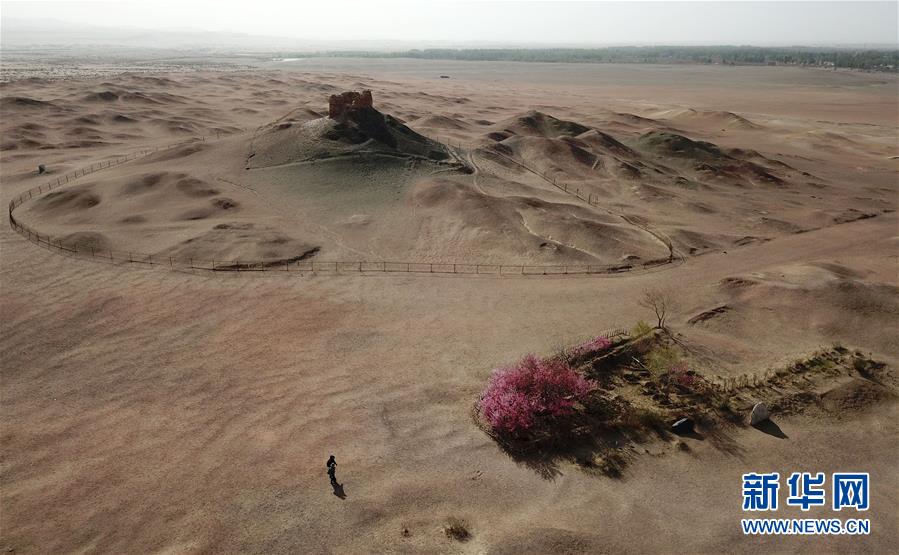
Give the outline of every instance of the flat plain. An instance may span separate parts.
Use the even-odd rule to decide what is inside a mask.
[[[438,62],[318,59],[259,64],[253,69],[19,79],[0,86],[0,196],[5,204],[22,192],[81,168],[173,143],[185,144],[93,173],[16,208],[15,219],[58,241],[92,250],[145,253],[161,258],[285,263],[355,261],[529,267],[627,266],[627,272],[586,275],[520,275],[335,271],[208,272],[71,256],[28,241],[10,228],[6,210],[0,238],[1,361],[0,547],[17,552],[816,552],[896,552],[899,485],[895,383],[874,395],[857,379],[827,384],[818,409],[773,415],[784,438],[736,424],[702,440],[654,439],[629,448],[629,463],[619,478],[604,477],[563,459],[542,472],[507,455],[475,424],[472,411],[492,369],[652,317],[638,302],[645,290],[661,286],[677,292],[670,327],[698,372],[723,379],[768,373],[838,343],[895,369],[899,361],[896,220],[899,102],[895,75],[773,67],[665,66]],[[741,474],[753,471],[869,471],[873,490],[870,537],[746,537],[741,532]],[[371,89],[378,117],[348,130],[326,119],[329,94]],[[333,496],[323,465],[335,453],[345,498]],[[466,521],[472,538],[458,543],[441,530],[451,517]]]

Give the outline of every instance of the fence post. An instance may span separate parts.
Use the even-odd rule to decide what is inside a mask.
[[[171,256],[169,258],[170,264],[170,268],[173,268],[173,260]]]
[[[479,273],[480,265],[478,264],[476,264],[476,274],[479,274],[480,272]]]
[[[409,272],[410,270],[410,263],[406,263],[406,272]]]

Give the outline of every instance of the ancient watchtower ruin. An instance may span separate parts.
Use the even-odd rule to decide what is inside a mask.
[[[331,95],[329,98],[329,118],[340,121],[345,120],[347,112],[351,109],[361,107],[373,107],[373,102],[371,90],[363,90],[362,92],[350,91],[342,93],[338,95]]]

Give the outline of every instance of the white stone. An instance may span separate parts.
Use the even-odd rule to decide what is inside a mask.
[[[770,415],[767,407],[765,403],[760,402],[755,405],[751,411],[750,420],[750,425],[756,425],[768,419]]]

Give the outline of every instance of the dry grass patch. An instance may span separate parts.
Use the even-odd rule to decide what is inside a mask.
[[[444,524],[443,529],[444,534],[449,538],[461,542],[468,541],[472,536],[468,524],[465,520],[455,517],[449,517]]]

